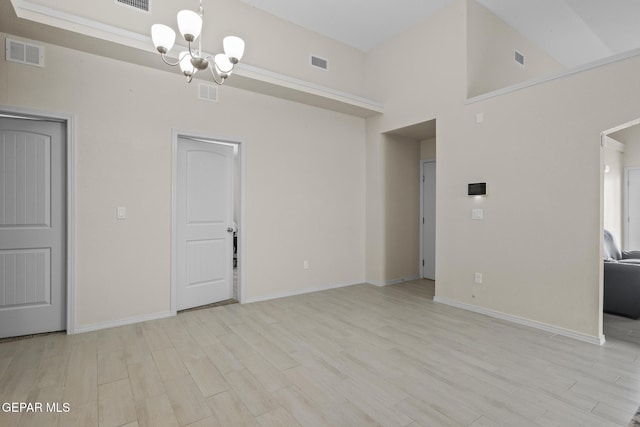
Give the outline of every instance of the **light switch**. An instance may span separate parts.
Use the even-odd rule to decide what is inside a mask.
[[[126,207],[117,207],[117,214],[116,218],[119,219],[126,219]]]
[[[472,209],[471,216],[473,220],[482,220],[483,218],[483,209]]]

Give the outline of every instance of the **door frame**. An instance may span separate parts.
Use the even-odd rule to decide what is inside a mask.
[[[620,244],[623,250],[629,250],[629,246],[630,238],[629,234],[630,230],[629,223],[630,214],[629,209],[629,171],[635,171],[640,170],[640,167],[624,167],[623,184],[623,191],[622,232],[621,240]]]
[[[63,136],[66,147],[66,211],[65,215],[66,223],[66,283],[62,283],[66,288],[66,333],[70,335],[75,333],[75,249],[76,243],[75,238],[76,234],[75,225],[76,212],[75,149],[75,118],[73,114],[54,112],[22,107],[4,105],[0,104],[0,114],[13,116],[18,119],[37,120],[44,120],[60,122],[65,124],[65,129]]]
[[[196,131],[172,129],[172,177],[171,200],[171,296],[170,310],[172,315],[177,315],[177,270],[176,266],[177,254],[177,201],[178,179],[177,166],[178,142],[179,138],[203,140],[205,142],[230,144],[237,146],[238,150],[239,184],[239,206],[237,230],[238,250],[238,261],[237,294],[238,302],[242,303],[246,300],[243,279],[245,275],[246,219],[246,205],[245,201],[246,187],[246,162],[245,149],[246,145],[242,140],[208,134]]]
[[[424,225],[423,221],[424,213],[424,193],[425,179],[424,181],[425,165],[428,163],[435,163],[437,168],[437,163],[435,158],[430,159],[420,159],[420,178],[419,192],[420,190],[419,199],[420,206],[419,227],[419,232],[420,236],[419,243],[420,247],[419,252],[419,261],[418,259],[419,266],[420,278],[424,280],[424,269],[422,263],[423,258],[424,260]],[[436,199],[437,197],[437,188],[436,190]],[[437,256],[437,250],[436,252],[436,258]]]

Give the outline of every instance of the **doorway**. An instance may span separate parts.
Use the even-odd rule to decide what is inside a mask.
[[[237,224],[241,223],[240,144],[211,138],[175,133],[174,138],[172,274],[172,312],[223,302],[233,302],[240,299],[240,277],[238,270],[244,265],[241,261],[242,246],[241,231]]]
[[[68,273],[67,265],[69,260],[67,239],[68,233],[68,169],[67,158],[69,147],[67,136],[68,121],[56,119],[46,119],[17,114],[1,114],[0,115],[0,174],[2,181],[0,188],[0,338],[67,330],[67,293]]]

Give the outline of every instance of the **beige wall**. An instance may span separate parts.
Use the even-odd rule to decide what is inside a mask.
[[[623,158],[623,168],[636,167],[640,167],[640,125],[634,125],[610,135],[611,137],[625,145],[625,150]]]
[[[172,128],[240,141],[246,152],[246,275],[243,282],[248,300],[364,281],[365,136],[363,119],[227,87],[220,88],[218,104],[197,100],[197,85],[188,85],[177,75],[47,45],[45,69],[0,61],[0,104],[73,114],[76,120],[77,194],[76,327],[81,328],[170,311],[171,161]],[[128,215],[125,221],[115,220],[115,207],[126,206]],[[309,260],[309,270],[303,270],[304,259]]]
[[[431,139],[420,141],[420,159],[429,160],[436,159],[436,138],[431,138]]]
[[[468,27],[467,40],[468,74],[467,81],[469,98],[519,83],[561,71],[564,67],[545,52],[533,44],[521,34],[474,0],[468,0],[467,19]],[[525,67],[514,61],[514,53],[515,49],[525,56]]]
[[[601,257],[600,253],[601,199],[598,189],[602,181],[600,135],[602,131],[637,118],[640,107],[640,87],[637,83],[640,58],[630,59],[471,104],[465,104],[466,71],[466,1],[457,1],[430,20],[371,52],[367,61],[371,70],[384,63],[403,61],[407,78],[388,80],[381,74],[371,73],[368,88],[384,87],[385,116],[368,119],[367,146],[371,153],[385,142],[373,130],[395,129],[431,116],[438,119],[437,219],[437,266],[436,295],[440,298],[499,312],[583,334],[595,338],[601,336]],[[400,225],[390,217],[380,223],[368,223],[368,236],[389,235]],[[489,196],[478,201],[465,195],[467,182],[487,181]],[[477,206],[484,209],[484,221],[472,221],[470,211]],[[411,54],[411,40],[421,39],[421,55]],[[474,272],[483,272],[484,284],[474,285]],[[389,199],[384,186],[380,186],[376,195],[381,200]],[[378,182],[368,173],[368,186],[376,186]],[[372,153],[367,164],[380,164]],[[483,113],[484,123],[476,123],[477,113]],[[376,253],[383,259],[393,259],[389,253]],[[368,252],[368,266],[375,262]],[[376,271],[386,279],[385,271]]]
[[[383,149],[384,168],[386,172],[385,187],[386,201],[384,206],[386,222],[385,249],[389,255],[386,259],[385,271],[387,283],[409,278],[419,277],[419,219],[420,145],[419,141],[413,139],[396,136],[385,135]],[[395,227],[394,221],[401,223],[403,227]]]

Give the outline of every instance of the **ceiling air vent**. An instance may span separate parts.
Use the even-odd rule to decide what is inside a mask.
[[[150,1],[152,0],[115,0],[116,3],[131,7],[142,11],[149,12],[150,10]]]
[[[514,52],[514,58],[517,63],[524,67],[525,65],[525,56],[521,53],[516,50]]]
[[[199,83],[198,88],[198,98],[204,100],[214,102],[218,102],[218,86],[203,83]]]
[[[44,65],[44,46],[24,42],[7,38],[6,41],[6,60],[8,61],[43,67]]]
[[[311,55],[311,65],[318,68],[325,70],[329,69],[328,68],[328,60],[315,56]]]

